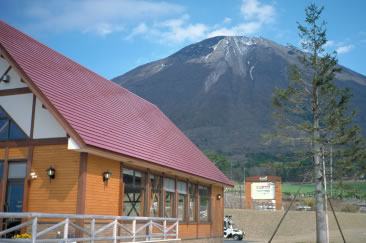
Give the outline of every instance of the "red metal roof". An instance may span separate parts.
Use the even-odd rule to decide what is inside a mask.
[[[81,138],[85,144],[121,154],[130,156],[225,184],[232,185],[231,181],[204,156],[200,150],[154,105],[134,94],[82,66],[39,42],[0,20],[0,44],[14,60],[17,64],[67,122]]]

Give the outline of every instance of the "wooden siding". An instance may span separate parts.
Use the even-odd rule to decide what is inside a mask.
[[[4,160],[5,158],[5,148],[0,148],[0,160]]]
[[[28,158],[28,147],[15,147],[13,148],[9,148],[9,153],[8,158],[9,160],[14,159],[24,159]]]
[[[211,219],[212,225],[212,232],[211,236],[222,236],[223,234],[223,230],[224,210],[224,202],[223,187],[213,186],[212,187],[211,199],[212,207],[211,205],[212,221]],[[217,200],[217,195],[220,194],[222,196],[220,200]],[[199,226],[203,226],[202,224]]]
[[[109,215],[113,215],[115,216],[119,214],[119,210],[118,205],[119,205],[120,185],[120,162],[112,160],[89,154],[88,159],[87,171],[86,188],[86,192],[85,213],[88,214]],[[107,171],[107,169],[112,173],[112,177],[108,180],[108,184],[103,182],[103,172]]]
[[[201,223],[199,226],[198,234],[198,238],[210,237],[211,235],[211,224],[205,223]],[[219,231],[223,231],[223,227],[222,229]],[[189,237],[187,238],[191,238],[193,237]]]
[[[80,156],[78,152],[67,150],[67,145],[53,145],[51,146],[44,146],[34,147],[32,167],[32,172],[36,173],[38,177],[37,179],[31,180],[30,185],[28,208],[30,212],[61,213],[76,213],[78,180]],[[46,169],[50,167],[51,165],[56,171],[54,180],[50,180],[46,173]]]
[[[197,232],[197,224],[191,224],[179,223],[179,238],[183,239],[186,238],[196,238]]]

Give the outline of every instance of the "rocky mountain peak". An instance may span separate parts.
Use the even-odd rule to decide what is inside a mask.
[[[188,46],[163,59],[143,65],[112,80],[156,105],[197,145],[203,150],[219,150],[230,155],[234,159],[244,159],[246,151],[255,151],[276,150],[275,148],[265,147],[262,134],[270,133],[274,131],[272,112],[271,97],[276,87],[285,88],[288,84],[288,66],[297,62],[297,55],[286,47],[261,37],[250,38],[242,36],[216,36]],[[342,87],[348,86],[354,94],[352,106],[358,108],[360,112],[356,118],[356,122],[365,128],[366,114],[366,77],[343,67],[343,72],[335,77],[337,84]]]

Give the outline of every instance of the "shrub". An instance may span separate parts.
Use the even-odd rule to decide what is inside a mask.
[[[308,206],[312,208],[312,210],[314,210],[316,203],[315,205],[315,200],[310,200],[312,199],[308,200],[304,200],[303,203]]]
[[[31,235],[27,233],[23,233],[25,234],[17,234],[12,237],[14,239],[31,239]]]
[[[349,204],[345,206],[340,210],[343,212],[348,212],[355,213],[359,211],[359,210],[358,206],[352,205],[353,204]]]

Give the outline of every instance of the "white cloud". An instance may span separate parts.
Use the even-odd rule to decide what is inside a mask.
[[[339,54],[343,54],[347,53],[353,49],[354,47],[354,45],[349,45],[345,46],[341,46],[337,48],[336,52]]]
[[[128,40],[132,39],[135,36],[141,34],[146,33],[148,29],[145,23],[142,23],[140,24],[132,30],[132,33],[128,35],[125,39]]]
[[[198,23],[194,24],[189,23],[190,16],[186,14],[178,18],[174,19],[170,19],[160,22],[155,22],[147,32],[147,38],[161,43],[177,43],[187,41],[195,41],[204,38],[208,29],[206,25]]]
[[[249,22],[247,23],[239,24],[239,25],[231,27],[232,28],[222,28],[216,29],[207,34],[207,37],[222,36],[230,36],[245,35],[252,34],[259,30],[261,26],[261,24],[257,22]]]
[[[328,40],[324,46],[325,47],[331,47],[336,45],[335,41],[329,40]]]
[[[223,22],[225,24],[230,24],[232,21],[232,19],[228,17],[226,17]]]
[[[32,30],[51,31],[76,31],[104,36],[120,31],[127,32],[125,40],[130,40],[139,36],[143,37],[156,42],[167,43],[173,43],[189,41],[196,41],[208,37],[220,35],[248,35],[256,33],[266,24],[273,22],[276,14],[274,6],[263,4],[258,0],[242,0],[240,11],[243,19],[237,24],[233,25],[232,19],[228,17],[215,24],[211,25],[191,21],[189,16],[185,7],[181,5],[160,0],[156,1],[144,0],[80,0],[76,1],[72,0],[50,0],[46,1],[40,0],[36,0],[26,2],[26,11],[25,15],[29,17],[29,24]],[[172,16],[181,16],[177,17],[172,18]]]
[[[26,15],[34,20],[30,24],[32,28],[40,29],[43,31],[77,31],[95,33],[101,35],[106,35],[116,31],[121,31],[125,25],[134,23],[138,20],[142,21],[152,19],[156,19],[179,14],[185,11],[184,7],[180,5],[158,1],[153,2],[142,0],[107,0],[103,1],[95,0],[78,0],[80,1],[66,0],[61,1],[55,0],[46,1],[38,0],[28,2],[26,8]]]
[[[200,23],[189,23],[190,18],[188,14],[184,14],[182,17],[159,22],[154,24],[150,32],[150,36],[158,37],[159,42],[173,42],[196,41],[204,38],[218,36],[226,36],[249,35],[256,33],[266,24],[273,22],[276,14],[275,8],[270,5],[264,5],[256,0],[243,0],[240,11],[243,17],[244,21],[236,25],[228,26],[232,21],[232,19],[228,17],[224,18],[221,23],[211,26]],[[155,37],[150,39],[156,39]]]
[[[258,0],[242,0],[242,4],[240,10],[243,17],[246,22],[233,26],[229,28],[225,27],[215,29],[210,31],[207,36],[209,37],[225,35],[248,35],[253,34],[257,32],[262,28],[264,24],[267,24],[273,22],[275,18],[276,12],[274,7],[270,5],[265,5],[261,4]]]
[[[255,20],[260,22],[261,23],[269,23],[273,21],[275,16],[275,9],[273,6],[269,5],[260,4],[258,0],[244,0],[242,1],[241,12],[245,20]]]
[[[339,42],[331,40],[328,40],[324,46],[326,48],[333,49],[333,50],[335,49],[338,54],[344,54],[350,52],[355,46],[352,44],[350,44],[348,45],[341,41]]]

